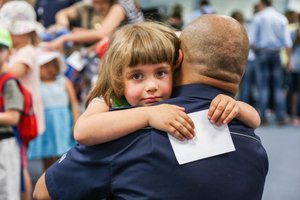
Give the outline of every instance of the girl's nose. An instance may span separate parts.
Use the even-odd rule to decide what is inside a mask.
[[[158,87],[155,81],[154,80],[151,80],[147,81],[147,83],[146,88],[147,92],[153,92],[158,90]]]

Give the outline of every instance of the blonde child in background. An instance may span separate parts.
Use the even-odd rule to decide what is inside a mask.
[[[23,109],[23,96],[17,84],[16,80],[12,79],[8,79],[0,89],[3,100],[0,107],[0,200],[16,200],[20,199],[20,182],[21,160],[20,151],[20,147],[16,138],[13,132],[13,126],[17,125],[19,121],[21,113],[20,113]],[[0,81],[3,81],[2,77],[4,73],[2,69],[3,64],[8,61],[9,54],[9,50],[12,44],[10,36],[8,31],[0,27]]]
[[[169,133],[180,140],[189,139],[193,138],[194,134],[194,124],[184,111],[184,108],[172,105],[164,104],[153,106],[149,106],[169,98],[172,91],[173,73],[180,64],[180,59],[182,55],[179,49],[179,40],[175,33],[167,27],[153,22],[145,22],[137,24],[125,26],[119,29],[113,36],[101,64],[101,69],[99,73],[99,79],[87,98],[87,109],[80,117],[76,123],[74,129],[74,137],[80,143],[87,145],[92,145],[109,141],[119,138],[139,129],[150,126]],[[220,95],[215,98],[210,107],[209,118],[211,122],[219,124],[227,123],[236,117],[253,127],[257,127],[261,121],[256,110],[247,104],[236,101],[230,97],[225,95]],[[127,105],[139,106],[135,108],[108,112],[111,107],[129,106]]]
[[[43,159],[43,169],[44,171],[71,147],[75,144],[72,133],[73,122],[76,121],[80,114],[79,107],[73,86],[70,80],[66,78],[63,74],[66,68],[66,67],[62,60],[60,53],[53,51],[41,50],[38,55],[38,62],[40,66],[41,74],[41,86],[40,84],[41,96],[43,101],[45,117],[45,126],[46,130],[29,144],[27,155],[29,160],[34,159]]]
[[[33,108],[37,117],[39,134],[44,131],[44,119],[42,103],[40,95],[40,70],[37,61],[37,57],[36,46],[38,43],[37,31],[40,26],[37,24],[35,11],[32,6],[25,1],[8,1],[0,8],[0,20],[1,26],[5,27],[11,34],[13,46],[12,53],[8,64],[5,68],[7,72],[14,74],[31,94],[33,102]],[[31,193],[32,189],[30,177],[27,168],[26,149],[26,145],[22,144],[21,154],[25,188],[22,188],[22,199],[27,200],[31,199]]]

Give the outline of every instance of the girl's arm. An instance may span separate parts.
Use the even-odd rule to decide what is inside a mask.
[[[212,123],[214,123],[218,125],[225,124],[229,123],[235,117],[250,127],[255,128],[259,127],[261,121],[260,117],[258,113],[253,107],[248,104],[241,101],[237,101],[229,96],[221,94],[215,97],[211,103],[209,108],[208,117]]]
[[[48,192],[48,191],[45,180],[45,173],[43,173],[38,180],[35,186],[33,193],[33,198],[37,200],[51,200],[51,198]]]
[[[18,124],[21,114],[20,111],[16,110],[8,110],[4,112],[0,112],[0,125],[13,126]]]
[[[26,64],[22,63],[15,63],[13,67],[10,67],[7,65],[4,66],[4,71],[8,72],[14,75],[19,78],[24,76],[28,72],[29,68]]]
[[[155,106],[141,107],[123,110],[108,112],[109,108],[102,99],[94,99],[88,106],[85,112],[80,116],[75,125],[74,130],[74,137],[80,144],[91,145],[102,143],[116,139],[143,128],[147,126],[151,126],[158,129],[169,133],[180,140],[191,139],[194,134],[194,124],[184,111],[184,108],[172,105],[164,104]]]
[[[260,116],[258,112],[250,105],[246,103],[241,101],[237,101],[238,104],[240,108],[240,113],[236,116],[238,120],[242,121],[244,123],[248,126],[252,128],[257,128],[260,126],[261,122]]]
[[[56,24],[66,28],[69,29],[70,27],[70,20],[76,19],[77,17],[76,4],[73,4],[75,5],[63,9],[57,12],[55,16],[55,20]]]
[[[98,41],[111,34],[122,22],[122,21],[126,19],[125,12],[122,6],[118,4],[114,4],[110,9],[107,15],[104,19],[101,25],[102,25],[100,29],[93,29],[85,30],[78,32],[65,35],[62,36],[48,43],[47,44],[46,46],[51,49],[57,49],[61,50],[63,46],[64,42],[76,42],[80,43],[85,42],[94,42]]]
[[[66,81],[65,83],[66,91],[67,91],[70,102],[71,110],[72,111],[73,123],[75,123],[79,117],[80,115],[79,104],[76,97],[75,90],[70,80],[66,78],[65,77]]]

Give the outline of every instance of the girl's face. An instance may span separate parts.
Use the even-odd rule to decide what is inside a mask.
[[[18,36],[20,35],[15,35],[11,34],[12,44],[13,48],[14,47],[20,46],[19,45],[22,41],[22,37]]]
[[[0,46],[0,66],[2,66],[6,61],[7,63],[10,54],[10,50],[9,52],[8,48]]]
[[[41,65],[40,71],[41,75],[41,80],[46,81],[51,81],[55,80],[58,73],[58,69],[59,70],[57,66],[55,61],[54,60],[45,64]]]
[[[19,48],[24,46],[28,44],[30,44],[30,38],[29,34],[15,35],[11,34],[12,44],[13,48]]]
[[[127,67],[123,70],[124,88],[124,95],[130,105],[137,106],[147,106],[160,101],[167,99],[171,96],[172,88],[172,81],[173,83],[172,77],[173,75],[172,68],[169,64],[165,63],[155,64],[139,65],[132,67]]]

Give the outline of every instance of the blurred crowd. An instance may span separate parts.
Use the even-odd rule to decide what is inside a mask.
[[[217,13],[208,0],[199,1],[199,5],[196,10],[188,15],[188,21],[183,22],[183,7],[179,4],[174,5],[167,14],[161,14],[158,10],[154,11],[144,9],[133,0],[40,0],[22,1],[0,0],[0,54],[1,74],[10,73],[17,77],[32,95],[34,111],[37,117],[39,136],[26,145],[21,145],[23,150],[19,155],[22,161],[22,169],[17,168],[17,163],[12,162],[7,168],[22,171],[22,179],[16,179],[8,184],[0,178],[0,199],[31,199],[31,183],[27,168],[26,159],[42,159],[44,171],[75,143],[72,134],[72,126],[83,110],[86,96],[97,79],[102,58],[109,43],[109,37],[119,27],[127,24],[138,23],[147,19],[158,20],[173,28],[179,33],[185,24],[202,15],[207,14]],[[255,107],[260,114],[263,125],[269,124],[270,116],[274,116],[277,125],[283,125],[287,124],[300,125],[300,51],[300,14],[294,11],[289,10],[282,14],[274,9],[270,0],[262,0],[253,7],[253,15],[251,19],[244,19],[243,11],[237,10],[230,15],[244,25],[248,34],[251,48],[246,69],[237,98]],[[0,117],[0,134],[9,132],[8,127],[15,125],[8,123]],[[0,156],[1,154],[1,145],[7,138],[0,137]],[[18,188],[11,185],[19,185],[18,181],[22,183]],[[23,191],[19,193],[15,191]]]

